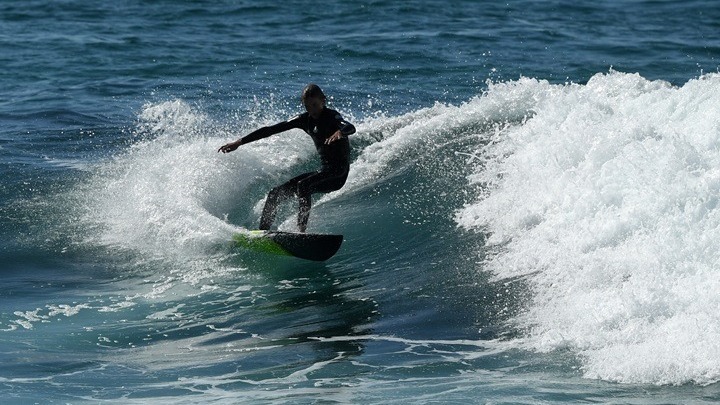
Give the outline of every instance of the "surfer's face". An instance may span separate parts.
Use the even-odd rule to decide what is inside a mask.
[[[308,112],[311,117],[316,119],[319,118],[323,110],[325,102],[322,98],[318,97],[306,97],[303,102],[307,112]]]

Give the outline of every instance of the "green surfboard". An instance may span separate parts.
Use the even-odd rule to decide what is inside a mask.
[[[300,233],[273,231],[251,230],[246,232],[234,233],[233,238],[235,246],[251,250],[270,254],[290,256],[316,261],[324,261],[332,257],[339,249],[343,241],[343,235]]]

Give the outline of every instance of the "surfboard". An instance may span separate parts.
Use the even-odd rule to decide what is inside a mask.
[[[332,257],[339,249],[343,241],[343,235],[300,233],[274,231],[252,230],[246,232],[234,233],[233,238],[235,246],[244,248],[255,251],[271,254],[289,256],[316,261],[325,261]]]

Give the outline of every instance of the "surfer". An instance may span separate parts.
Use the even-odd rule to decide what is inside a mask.
[[[300,232],[306,231],[311,205],[311,195],[315,193],[325,193],[338,190],[345,184],[349,172],[350,160],[350,145],[347,137],[356,131],[352,124],[344,120],[338,112],[326,107],[326,96],[317,84],[308,84],[303,90],[301,99],[306,111],[294,118],[271,126],[263,127],[233,142],[228,143],[219,148],[218,152],[228,153],[235,150],[242,145],[292,129],[301,129],[310,135],[321,158],[321,168],[316,171],[302,174],[271,190],[268,195],[262,213],[259,230],[269,230],[275,218],[277,208],[279,203],[293,196],[298,196],[299,208],[297,225]]]

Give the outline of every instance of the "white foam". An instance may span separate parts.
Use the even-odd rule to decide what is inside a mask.
[[[494,254],[484,266],[501,278],[525,276],[531,288],[525,313],[516,320],[519,326],[529,331],[528,346],[541,351],[570,348],[583,360],[585,376],[613,381],[670,384],[694,383],[709,384],[720,380],[720,251],[717,247],[720,233],[720,75],[708,75],[677,88],[660,81],[649,81],[636,74],[613,73],[596,75],[585,85],[554,85],[529,79],[489,88],[486,102],[508,98],[508,92],[529,91],[531,119],[502,129],[492,142],[475,153],[485,159],[469,180],[489,187],[485,196],[457,213],[457,222],[464,227],[487,231]]]
[[[33,329],[35,323],[46,323],[57,317],[58,315],[62,315],[66,317],[70,317],[78,314],[82,310],[92,308],[86,304],[78,304],[74,305],[64,304],[50,304],[45,306],[45,308],[37,308],[31,311],[14,311],[14,314],[19,318],[10,322],[21,326],[25,329]],[[11,327],[4,331],[12,331],[18,328],[14,325],[10,325]]]

